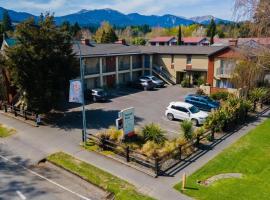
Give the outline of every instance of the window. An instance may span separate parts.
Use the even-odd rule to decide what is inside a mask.
[[[191,55],[187,55],[187,63],[185,64],[191,64],[192,58],[192,56]]]
[[[178,111],[188,113],[189,111],[185,108],[178,106],[172,105],[172,107],[171,108]]]
[[[197,107],[193,106],[188,109],[192,112],[190,113],[194,113],[193,114],[200,112],[200,111]]]

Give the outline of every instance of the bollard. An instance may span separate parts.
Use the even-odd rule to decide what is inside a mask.
[[[129,156],[130,150],[128,145],[126,148],[126,161],[129,162],[130,162],[130,157]]]
[[[182,176],[182,190],[181,188],[182,191],[185,190],[186,186],[186,173],[184,172]]]
[[[157,178],[159,175],[159,162],[157,158],[155,160],[155,172]]]

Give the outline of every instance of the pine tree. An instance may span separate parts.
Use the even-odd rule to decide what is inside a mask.
[[[182,30],[181,25],[179,25],[178,32],[178,39],[177,43],[178,45],[182,45]]]
[[[78,65],[73,53],[71,42],[71,38],[55,25],[53,16],[46,15],[43,21],[39,21],[38,26],[33,19],[28,20],[16,26],[16,37],[19,42],[14,46],[6,50],[6,54],[8,66],[13,84],[17,87],[19,93],[24,93],[25,91],[27,104],[29,109],[42,113],[50,111],[52,108],[56,108],[63,99],[67,97],[69,80],[73,78],[75,73],[76,67]]]
[[[210,44],[213,44],[214,42],[214,38],[216,34],[217,30],[216,32],[216,24],[213,18],[212,18],[207,30],[207,36],[210,37]]]
[[[107,22],[103,22],[101,26],[96,32],[95,37],[94,37],[97,43],[113,43],[118,40],[118,38],[112,26]]]
[[[79,25],[77,21],[72,27],[71,25],[70,31],[72,36],[75,37],[81,29],[80,25]]]
[[[11,18],[10,17],[7,10],[4,10],[3,15],[3,20],[2,24],[3,26],[3,30],[4,32],[13,30]]]

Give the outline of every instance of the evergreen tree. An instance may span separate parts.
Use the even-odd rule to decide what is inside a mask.
[[[27,103],[29,109],[42,113],[50,111],[52,108],[56,108],[63,99],[67,98],[69,81],[74,76],[76,68],[78,65],[73,53],[71,42],[71,38],[55,25],[53,16],[47,14],[43,21],[39,21],[38,26],[32,18],[18,25],[16,28],[15,34],[18,41],[16,45],[6,50],[8,66],[13,84],[17,87],[19,93],[25,93],[25,96]]]
[[[214,42],[214,38],[216,34],[216,28],[217,30],[216,25],[216,24],[213,18],[212,18],[207,30],[207,36],[210,37],[210,44],[213,44]]]
[[[177,43],[178,45],[182,45],[182,30],[181,25],[179,25],[178,32],[178,39]]]
[[[103,22],[101,26],[97,31],[94,38],[95,38],[96,42],[99,43],[112,43],[118,40],[118,38],[112,26],[107,22]]]
[[[70,31],[72,36],[75,37],[81,29],[80,25],[79,25],[77,21],[75,24],[71,26]]]
[[[3,15],[3,20],[2,24],[3,26],[3,30],[4,32],[13,30],[11,18],[10,17],[7,10],[4,10]]]

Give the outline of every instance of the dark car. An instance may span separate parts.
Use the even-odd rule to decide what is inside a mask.
[[[143,79],[139,79],[137,80],[132,82],[131,85],[133,88],[148,90],[151,90],[155,88],[155,84],[150,80]]]
[[[185,102],[189,103],[197,107],[202,110],[211,111],[220,107],[220,103],[218,102],[213,100],[207,96],[197,95],[194,94],[190,94],[185,97]]]
[[[108,97],[107,93],[102,89],[90,89],[92,90],[87,90],[85,94],[85,98],[89,100],[92,100],[94,102],[103,101],[107,101]]]

